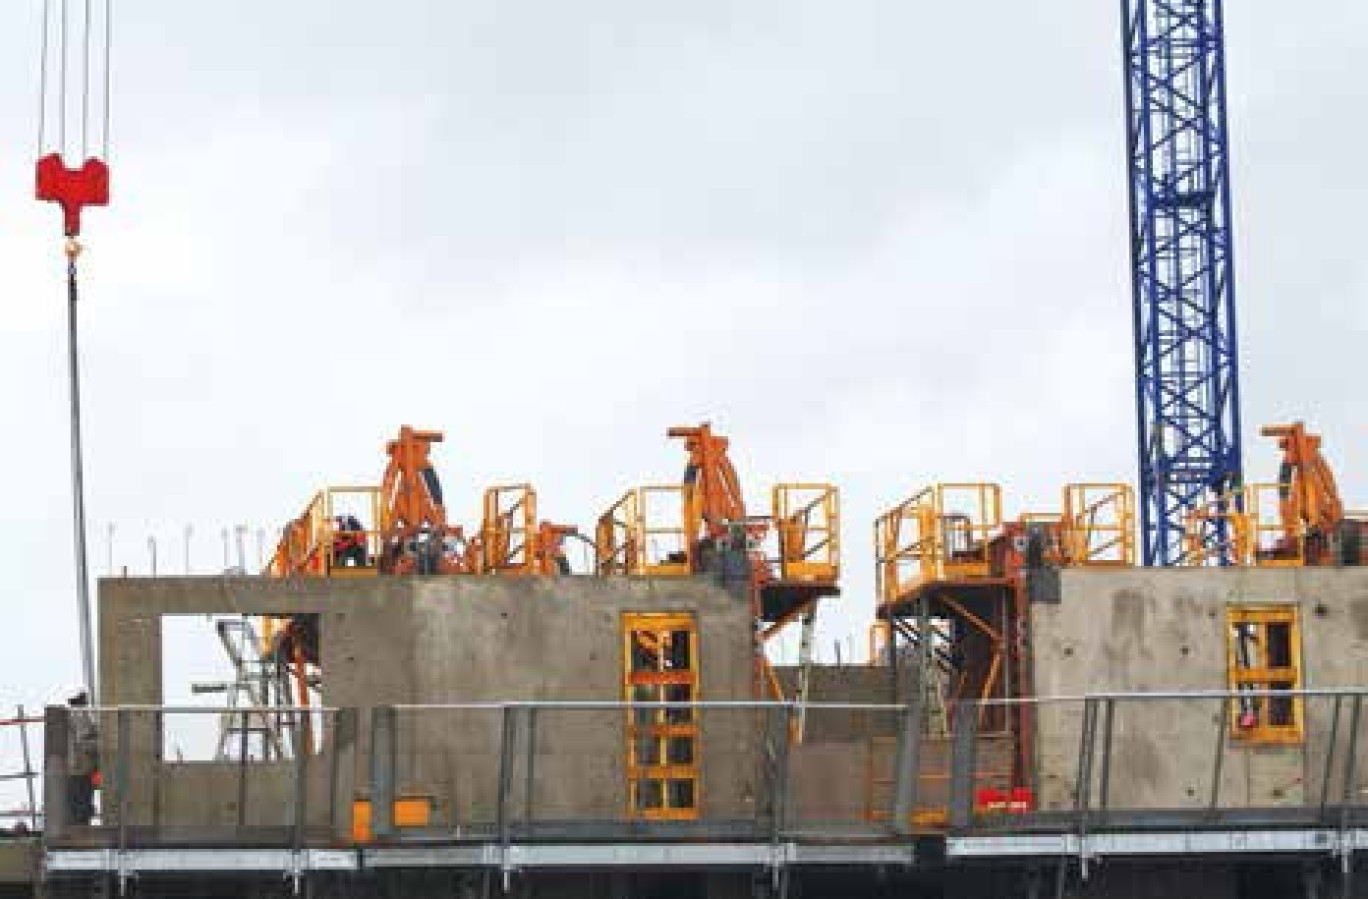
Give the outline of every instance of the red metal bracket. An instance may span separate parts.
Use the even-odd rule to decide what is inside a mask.
[[[66,236],[73,237],[80,235],[82,209],[87,206],[106,206],[109,199],[109,169],[106,163],[96,158],[87,159],[79,169],[67,168],[60,154],[53,153],[38,159],[36,175],[36,194],[38,199],[58,203],[63,209]]]

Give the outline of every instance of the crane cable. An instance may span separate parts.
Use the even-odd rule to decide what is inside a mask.
[[[71,0],[44,0],[40,60],[40,96],[37,139],[39,157],[54,151],[64,156],[69,148],[67,129],[75,103],[71,102],[68,73],[71,61]],[[108,161],[110,145],[111,97],[111,64],[113,0],[103,0],[103,16],[97,21],[92,0],[80,0],[81,31],[79,143],[81,160],[91,158],[91,126],[98,123],[98,158]],[[97,120],[91,121],[92,71],[98,70],[100,99]],[[49,70],[54,58],[57,66],[57,93],[49,96]],[[48,124],[50,111],[56,114],[56,142],[49,143]],[[101,43],[98,66],[92,52],[97,31],[100,35]]]
[[[91,0],[80,0],[80,41],[72,40],[72,0],[44,0],[40,65],[40,95],[37,142],[36,197],[62,206],[67,267],[66,284],[73,542],[82,673],[87,693],[94,699],[96,693],[85,510],[78,339],[78,322],[81,213],[86,206],[103,206],[108,204],[112,22],[112,0],[103,0],[103,57],[100,65],[103,87],[100,105],[98,155],[92,155],[91,124],[92,49],[96,29]],[[80,167],[69,168],[65,161],[69,148],[68,122],[79,111],[79,134],[73,142],[80,150]],[[79,101],[72,95],[69,76],[72,46],[81,47]],[[51,97],[50,68],[55,54],[57,70],[56,95]],[[49,133],[49,112],[56,115],[56,141]]]

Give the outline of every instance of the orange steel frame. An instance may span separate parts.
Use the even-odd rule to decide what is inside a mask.
[[[430,459],[431,446],[445,438],[437,431],[419,431],[405,424],[397,438],[386,445],[389,459],[380,487],[384,515],[381,525],[383,548],[380,567],[385,573],[402,574],[412,573],[421,567],[419,560],[408,548],[412,541],[422,536],[442,544],[448,540],[464,542],[463,529],[448,523],[435,471]],[[436,573],[463,573],[470,570],[464,555],[445,551],[440,545],[435,555]]]
[[[953,676],[944,697],[948,719],[960,701],[1030,696],[1030,606],[1024,575],[1028,564],[1058,567],[1134,565],[1136,560],[1134,492],[1126,484],[1068,484],[1062,491],[1062,513],[1029,513],[1011,521],[1004,521],[1000,488],[993,483],[932,484],[878,517],[874,526],[878,611],[870,635],[871,662],[888,664],[896,671],[899,641],[911,647],[928,640],[933,664],[948,668]],[[1031,779],[1034,721],[1029,705],[1010,710],[985,708],[980,714],[983,734],[1009,736],[1014,742],[1011,783],[1025,787]],[[943,810],[918,810],[914,824],[943,816]],[[923,620],[930,632],[921,633]]]
[[[1321,453],[1321,437],[1307,431],[1302,421],[1284,425],[1270,425],[1260,429],[1263,436],[1275,438],[1282,453],[1277,482],[1270,484],[1251,484],[1193,512],[1187,520],[1185,565],[1208,565],[1226,562],[1263,567],[1292,567],[1335,564],[1335,546],[1348,524],[1363,529],[1364,520],[1347,515],[1331,466]],[[1230,537],[1226,547],[1205,547],[1197,535],[1215,519],[1224,522]],[[1346,560],[1360,565],[1362,558]]]

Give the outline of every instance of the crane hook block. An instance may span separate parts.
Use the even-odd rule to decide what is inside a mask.
[[[80,168],[72,169],[67,167],[59,153],[51,153],[40,158],[37,164],[36,193],[38,199],[57,203],[62,207],[66,237],[74,237],[80,234],[82,208],[88,206],[106,206],[109,199],[109,169],[106,163],[96,158],[88,158]]]

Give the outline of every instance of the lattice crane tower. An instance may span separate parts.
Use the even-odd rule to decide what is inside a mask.
[[[1185,527],[1193,511],[1234,495],[1242,480],[1234,270],[1222,0],[1123,0],[1135,356],[1144,562],[1148,565],[1175,564],[1181,560]],[[1210,515],[1203,538],[1210,547],[1227,544],[1225,519]]]

